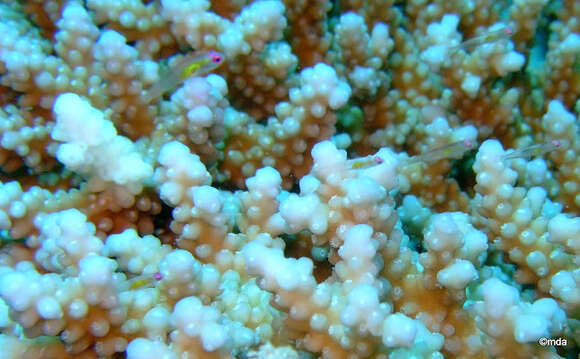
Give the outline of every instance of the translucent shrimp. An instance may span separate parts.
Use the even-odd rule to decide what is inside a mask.
[[[215,51],[206,51],[202,52],[195,52],[180,59],[168,70],[161,74],[159,82],[155,83],[147,92],[143,99],[146,104],[161,97],[166,93],[174,90],[186,79],[193,76],[199,76],[212,71],[218,67],[223,63],[225,58],[222,54]]]
[[[485,43],[489,43],[506,39],[510,38],[513,34],[513,30],[510,26],[505,25],[493,30],[489,30],[483,34],[469,39],[464,41],[452,49],[452,53],[461,50],[467,51],[468,50],[472,50],[478,46]]]
[[[374,166],[383,163],[383,159],[381,157],[377,156],[368,156],[359,158],[355,159],[349,160],[347,162],[347,167],[350,169],[363,169],[365,168]]]
[[[529,159],[533,157],[538,157],[555,150],[560,147],[560,141],[556,140],[553,140],[548,143],[540,144],[535,144],[531,145],[521,148],[513,150],[504,156],[505,160],[521,158]]]
[[[442,159],[458,159],[462,157],[464,153],[475,147],[475,145],[472,141],[468,140],[463,140],[429,150],[425,153],[418,155],[412,157],[407,161],[403,164],[407,165],[415,163],[429,163],[436,162]]]

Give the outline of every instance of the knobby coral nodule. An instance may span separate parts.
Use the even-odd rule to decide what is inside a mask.
[[[580,8],[571,1],[521,0],[499,3],[485,0],[473,3],[370,1],[122,1],[6,1],[0,5],[0,347],[7,358],[217,358],[570,358],[578,353],[580,296],[580,143],[578,124],[580,84]]]

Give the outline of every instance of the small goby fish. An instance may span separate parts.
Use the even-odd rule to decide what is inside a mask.
[[[476,47],[485,43],[489,43],[501,40],[510,38],[513,34],[513,29],[509,26],[505,25],[493,30],[489,30],[483,34],[469,39],[464,41],[452,49],[452,53],[453,53],[459,50],[472,50]]]
[[[516,149],[510,152],[504,156],[505,160],[521,158],[529,159],[533,157],[537,157],[542,156],[547,153],[555,150],[561,146],[560,141],[556,140],[553,140],[548,143],[542,144],[535,144],[527,146],[522,148]]]
[[[406,165],[415,163],[419,162],[424,163],[429,163],[436,162],[442,159],[458,159],[462,157],[464,153],[471,149],[475,147],[475,145],[472,141],[468,140],[463,140],[429,150],[425,153],[411,157],[405,164]]]
[[[130,280],[130,285],[129,289],[131,290],[135,290],[151,286],[156,282],[162,279],[163,277],[161,273],[157,272],[152,275],[145,275],[136,277]]]
[[[373,166],[378,165],[383,163],[383,159],[381,157],[377,156],[368,156],[359,158],[355,159],[349,160],[347,162],[347,167],[350,169],[362,169]]]
[[[224,55],[218,52],[211,50],[212,51],[194,52],[176,61],[168,70],[161,74],[160,80],[151,87],[143,98],[145,105],[161,97],[166,93],[174,90],[186,79],[195,76],[200,76],[212,71],[221,65],[225,59]]]

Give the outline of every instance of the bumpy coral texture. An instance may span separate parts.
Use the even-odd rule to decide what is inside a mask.
[[[166,0],[154,1],[4,0],[0,7],[0,358],[127,358],[131,359],[226,358],[345,358],[573,358],[580,349],[580,7],[577,2],[540,0],[488,1]],[[201,58],[212,51],[224,57],[220,66],[183,79],[177,69],[182,59]],[[155,95],[169,79],[181,79]]]

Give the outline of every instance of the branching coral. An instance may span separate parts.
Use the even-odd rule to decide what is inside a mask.
[[[0,355],[9,358],[349,358],[572,358],[580,348],[580,145],[578,119],[580,88],[580,7],[574,1],[322,1],[239,0],[225,1],[7,1],[0,4]],[[188,54],[220,52],[226,61],[210,71],[198,71],[199,59],[185,65],[196,77],[179,70]],[[180,80],[176,88],[150,97],[167,73]]]

